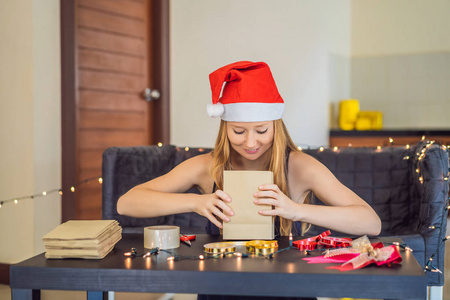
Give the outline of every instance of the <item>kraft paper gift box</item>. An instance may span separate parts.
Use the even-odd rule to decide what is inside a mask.
[[[50,259],[69,258],[100,259],[104,257],[113,249],[115,245],[121,238],[122,229],[116,220],[70,220],[58,226],[43,237],[46,252],[45,257]]]
[[[228,240],[235,240],[274,239],[274,218],[271,216],[263,216],[258,213],[259,210],[271,210],[273,206],[267,205],[258,205],[254,204],[254,193],[259,191],[258,187],[264,184],[273,184],[273,173],[270,171],[224,171],[223,181],[224,183],[224,192],[228,194],[232,200],[228,205],[235,213],[230,219],[229,223],[223,222],[223,239]]]

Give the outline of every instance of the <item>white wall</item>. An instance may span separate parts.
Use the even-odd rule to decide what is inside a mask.
[[[384,112],[384,128],[431,128],[448,128],[450,123],[448,116],[450,109],[450,43],[450,1],[446,0],[425,1],[421,0],[376,0],[352,0],[352,41],[351,96],[359,100],[361,110],[378,110]]]
[[[49,0],[33,0],[33,56],[34,60],[33,85],[33,100],[34,104],[33,117],[33,138],[34,188],[35,192],[40,192],[46,189],[57,189],[61,187],[61,98],[60,25],[60,8],[59,1]],[[61,223],[61,197],[57,192],[35,201],[34,209],[34,254],[44,252],[44,246],[42,240],[43,236]]]
[[[352,0],[352,35],[351,46],[352,56],[377,56],[386,55],[435,53],[450,50],[450,1],[446,0],[392,0]]]
[[[270,66],[279,90],[286,103],[284,119],[295,142],[300,145],[328,145],[329,115],[330,103],[349,96],[350,21],[351,17],[350,1],[238,0],[225,1],[219,0],[171,0],[171,143],[180,146],[195,146],[210,147],[214,145],[219,121],[208,117],[206,113],[206,104],[212,100],[208,78],[209,73],[225,65],[239,60],[266,61]]]
[[[60,62],[59,19],[59,1],[47,0],[0,1],[0,39],[2,43],[0,50],[0,137],[0,200],[38,193],[49,187],[59,187],[61,181],[60,170],[61,166],[60,109]],[[60,222],[61,214],[60,198],[58,194],[41,197],[34,200],[21,200],[18,204],[6,203],[0,209],[0,263],[15,263],[43,251],[42,236]]]

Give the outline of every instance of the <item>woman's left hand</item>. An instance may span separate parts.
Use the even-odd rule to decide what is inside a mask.
[[[293,201],[282,192],[277,185],[273,184],[263,185],[259,187],[259,191],[253,194],[255,198],[254,203],[258,205],[271,205],[275,209],[269,210],[260,210],[259,214],[267,216],[275,216],[277,215],[286,219],[292,220],[294,221],[298,219],[298,213],[299,205]]]

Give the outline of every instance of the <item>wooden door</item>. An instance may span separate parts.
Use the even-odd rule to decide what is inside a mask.
[[[101,176],[102,154],[106,148],[114,146],[133,146],[154,144],[163,140],[155,140],[162,135],[157,130],[167,125],[157,123],[154,115],[160,115],[162,106],[145,100],[142,94],[146,87],[155,88],[155,77],[161,77],[153,62],[162,59],[158,55],[161,51],[156,50],[154,35],[155,24],[152,18],[160,7],[149,0],[74,0],[72,10],[66,6],[68,1],[62,0],[62,18],[69,13],[73,18],[72,27],[74,32],[67,34],[73,37],[73,79],[71,83],[67,82],[68,86],[73,85],[71,91],[64,91],[64,82],[67,78],[63,79],[63,221],[71,219],[101,219],[101,185],[97,179]],[[70,61],[69,44],[64,50],[64,43],[66,36],[62,36],[63,42],[63,77],[64,75],[64,58]],[[71,21],[62,19],[62,23],[67,25],[61,29],[68,31],[67,24]],[[168,101],[168,96],[155,101]],[[69,188],[75,185],[75,192],[71,192]]]

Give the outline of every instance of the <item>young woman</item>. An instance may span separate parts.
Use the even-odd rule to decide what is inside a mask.
[[[284,110],[284,102],[279,94],[270,70],[266,63],[256,63],[243,61],[231,64],[221,68],[210,74],[213,104],[208,107],[209,115],[222,118],[214,150],[210,153],[196,156],[183,162],[167,174],[135,187],[122,196],[117,203],[117,210],[121,214],[137,217],[153,217],[188,212],[195,212],[208,218],[210,222],[221,229],[223,222],[229,222],[235,213],[227,204],[233,200],[223,190],[223,170],[271,170],[274,175],[274,184],[262,185],[254,195],[255,205],[273,205],[273,210],[258,212],[262,215],[279,217],[279,231],[281,235],[287,235],[291,232],[293,222],[298,221],[304,225],[312,224],[352,235],[378,235],[381,229],[381,221],[372,208],[363,200],[348,188],[341,184],[325,166],[310,156],[299,151],[291,139],[281,118]],[[309,204],[311,192],[325,204],[325,206]],[[193,186],[197,186],[203,195],[183,193]]]

